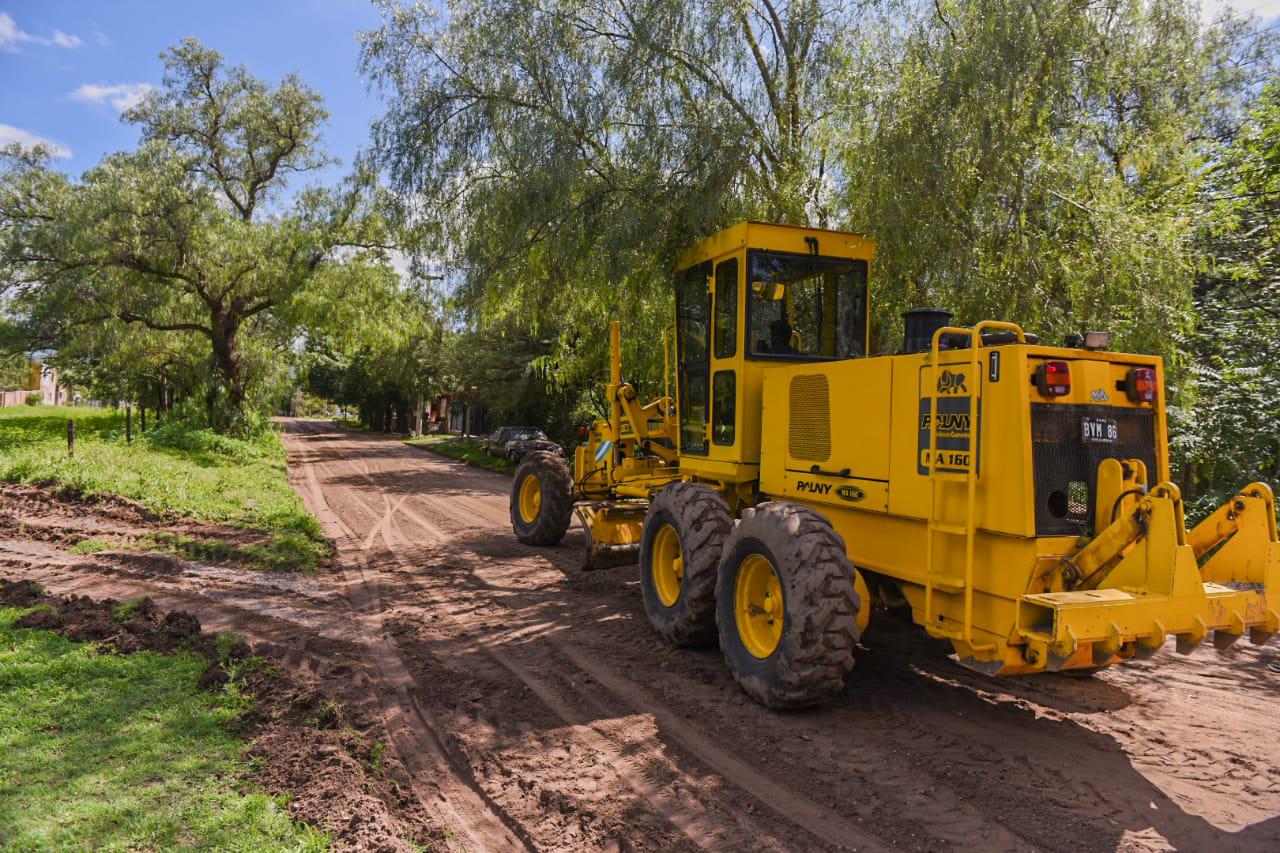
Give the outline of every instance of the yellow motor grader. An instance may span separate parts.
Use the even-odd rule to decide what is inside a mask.
[[[633,384],[622,380],[616,322],[611,329],[610,417],[589,427],[570,468],[555,454],[533,454],[517,469],[510,516],[520,541],[546,546],[560,542],[576,513],[587,535],[589,568],[638,558],[644,607],[655,630],[675,646],[719,642],[732,673],[748,694],[771,707],[798,707],[825,700],[840,690],[875,601],[950,642],[964,665],[992,675],[1061,671],[1078,674],[1154,653],[1172,636],[1184,654],[1209,637],[1222,650],[1246,634],[1259,645],[1280,629],[1280,545],[1272,489],[1253,482],[1193,529],[1186,530],[1179,488],[1170,481],[1162,363],[1157,357],[1110,352],[1105,335],[1070,336],[1063,346],[1047,346],[1012,323],[987,321],[970,328],[951,326],[946,311],[908,311],[899,353],[870,357],[868,307],[873,240],[856,234],[744,221],[683,252],[675,277],[674,392],[642,405]]]

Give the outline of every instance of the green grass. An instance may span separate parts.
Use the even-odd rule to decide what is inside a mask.
[[[91,644],[74,644],[51,632],[14,628],[14,622],[24,611],[0,608],[0,848],[19,850],[50,849],[134,849],[319,850],[327,848],[326,837],[289,819],[281,801],[251,787],[238,778],[249,768],[235,726],[250,702],[233,688],[219,693],[200,692],[194,685],[207,662],[194,654],[163,655],[147,652],[124,656],[98,653]]]
[[[272,542],[260,551],[261,563],[274,568],[312,569],[332,552],[317,520],[305,510],[287,480],[284,446],[274,431],[252,440],[236,439],[176,424],[165,424],[141,434],[136,419],[133,444],[126,444],[124,414],[110,410],[81,408],[24,406],[0,409],[0,480],[14,483],[53,482],[82,493],[113,493],[134,499],[151,509],[207,521],[224,522],[270,533]],[[66,453],[66,420],[76,421],[75,455]]]
[[[518,466],[503,458],[496,457],[486,454],[482,440],[442,435],[427,435],[408,439],[406,443],[474,466],[501,473],[512,474]]]
[[[336,417],[332,419],[335,425],[347,429],[363,431],[368,431],[367,429],[357,417]]]
[[[68,550],[72,553],[79,554],[91,554],[109,550],[118,547],[116,544],[103,540],[89,538],[81,541],[77,543]]]

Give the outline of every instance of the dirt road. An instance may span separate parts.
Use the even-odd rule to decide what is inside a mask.
[[[874,619],[843,697],[824,709],[780,715],[752,704],[733,684],[717,651],[673,651],[660,644],[646,624],[633,567],[580,575],[577,532],[559,548],[531,549],[514,540],[506,514],[510,479],[453,463],[390,439],[338,430],[325,422],[293,421],[286,426],[292,480],[339,546],[338,568],[311,579],[187,565],[178,573],[57,556],[63,544],[24,525],[1,531],[0,560],[59,591],[101,593],[150,592],[167,607],[179,602],[211,625],[245,632],[314,680],[377,715],[409,784],[403,808],[429,822],[456,849],[975,850],[1280,850],[1280,673],[1280,643],[1179,657],[1169,647],[1148,661],[1082,681],[1055,675],[998,681],[960,669],[932,642],[890,619]]]

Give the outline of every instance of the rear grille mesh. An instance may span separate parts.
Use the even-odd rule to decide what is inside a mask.
[[[1039,536],[1086,535],[1090,532],[1098,466],[1105,458],[1138,459],[1146,463],[1149,478],[1156,480],[1154,414],[1150,409],[1129,409],[1105,406],[1033,404],[1031,415],[1036,531]],[[1082,434],[1082,421],[1085,416],[1109,418],[1116,421],[1119,435],[1117,441],[1111,444],[1084,442]]]
[[[789,389],[789,428],[788,435],[789,453],[793,458],[814,462],[825,462],[830,458],[831,450],[830,419],[830,397],[828,377],[824,374],[805,374],[792,377]]]

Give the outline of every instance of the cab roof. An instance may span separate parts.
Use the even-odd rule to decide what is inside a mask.
[[[787,225],[748,220],[738,223],[699,241],[679,254],[676,266],[676,271],[746,248],[805,254],[812,253],[814,244],[808,240],[816,240],[817,254],[829,257],[844,257],[871,260],[875,253],[875,238],[858,233],[803,226]]]

